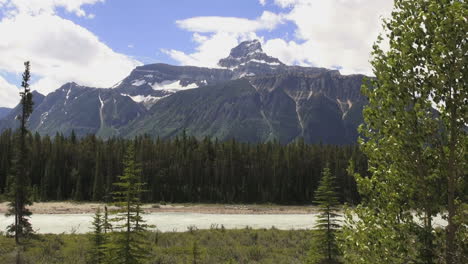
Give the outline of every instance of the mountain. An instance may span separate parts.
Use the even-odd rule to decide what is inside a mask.
[[[262,142],[270,140],[278,140],[282,143],[288,143],[302,137],[309,143],[318,143],[351,144],[356,141],[357,134],[356,129],[360,122],[363,103],[359,92],[362,76],[355,75],[350,78],[346,78],[333,71],[311,75],[288,73],[281,75],[263,76],[239,79],[226,82],[221,84],[180,92],[160,101],[151,108],[148,114],[140,117],[123,129],[125,135],[131,137],[141,134],[157,135],[163,138],[172,137],[183,132],[201,138],[206,136],[215,137],[221,140],[225,140],[233,138],[247,142]],[[342,86],[350,89],[342,90]]]
[[[301,138],[310,143],[353,144],[357,137],[357,127],[362,121],[362,110],[365,100],[360,91],[363,75],[341,75],[339,71],[313,67],[288,66],[276,58],[269,56],[262,50],[261,43],[255,40],[243,42],[231,50],[229,56],[219,61],[219,68],[208,68],[189,66],[175,66],[164,64],[154,64],[137,67],[122,81],[110,88],[97,88],[81,86],[75,83],[68,83],[46,96],[37,95],[35,109],[30,119],[29,128],[42,134],[53,135],[58,132],[68,134],[73,130],[80,136],[92,133],[105,138],[113,136],[133,137],[137,135],[148,134],[155,137],[170,138],[185,132],[198,138],[209,137],[225,140],[233,138],[247,142],[261,142],[272,140],[288,143]],[[0,123],[0,130],[15,126],[15,109]]]
[[[270,140],[277,140],[283,143],[288,143],[301,138],[310,143],[354,144],[357,137],[357,127],[362,121],[362,111],[365,101],[360,92],[363,75],[342,76],[338,71],[311,67],[288,66],[277,59],[264,54],[259,41],[253,41],[242,43],[233,49],[228,57],[220,60],[219,65],[233,72],[230,80],[222,79],[216,83],[195,89],[181,91],[155,104],[146,115],[141,116],[122,130],[123,135],[131,137],[141,134],[156,135],[163,138],[172,137],[183,132],[201,138],[207,136],[225,140],[232,138],[248,142],[262,142]]]
[[[15,118],[22,113],[20,105],[17,105],[16,107],[12,109],[5,115],[3,119],[0,119],[0,131],[2,131],[9,128],[13,129],[17,129],[19,126],[19,121]],[[42,104],[43,100],[44,100],[45,96],[41,94],[36,91],[32,91],[33,99],[33,114],[36,110],[38,106],[38,105]]]
[[[45,96],[33,91],[34,110],[29,120],[28,126],[30,130],[44,134],[55,135],[57,132],[69,135],[73,129],[77,135],[96,134],[103,137],[107,137],[118,135],[119,128],[146,112],[145,108],[128,97],[124,96],[112,89],[99,89],[77,85],[76,83],[67,83],[55,91]],[[4,120],[0,121],[0,129],[11,128],[16,128],[18,125],[15,118],[21,110],[18,105]]]
[[[4,118],[11,110],[10,108],[2,107],[0,107],[0,119]]]
[[[179,91],[197,88],[203,86],[224,82],[232,79],[233,75],[232,71],[224,69],[214,69],[186,66],[173,66],[165,64],[152,64],[138,67],[131,72],[129,76],[113,87],[117,91],[123,95],[129,97],[137,103],[141,103],[148,109],[158,101],[163,98],[173,94]]]

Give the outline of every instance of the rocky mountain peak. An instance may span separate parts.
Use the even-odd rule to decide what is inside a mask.
[[[220,60],[218,64],[222,67],[233,69],[243,66],[247,64],[263,64],[275,67],[284,65],[279,59],[272,57],[268,56],[263,50],[261,44],[259,40],[253,40],[251,41],[246,41],[242,42],[231,50],[230,55],[226,58]]]
[[[262,47],[260,42],[258,40],[254,40],[252,41],[245,41],[241,43],[237,46],[232,49],[230,53],[230,55],[234,58],[240,58],[249,56],[255,53],[263,53]]]

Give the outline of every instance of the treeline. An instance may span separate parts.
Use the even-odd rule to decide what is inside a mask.
[[[28,134],[27,140],[30,174],[28,178],[33,200],[38,201],[61,200],[94,201],[110,201],[117,177],[123,173],[123,160],[125,152],[130,144],[134,144],[137,158],[137,162],[141,164],[142,181],[147,183],[145,187],[147,191],[142,196],[143,202],[197,202],[244,203],[310,204],[321,177],[321,172],[327,164],[336,177],[341,201],[356,203],[359,199],[354,180],[346,171],[350,158],[354,161],[357,171],[365,175],[367,169],[367,160],[356,146],[307,145],[302,140],[285,146],[275,142],[255,144],[241,143],[234,140],[223,142],[208,139],[200,140],[184,135],[171,140],[152,139],[148,136],[141,136],[131,140],[115,138],[104,141],[92,135],[79,139],[73,134],[69,137],[58,134],[53,137]],[[14,140],[14,132],[9,130],[0,134],[0,194],[5,194],[9,184],[9,175],[12,163]]]

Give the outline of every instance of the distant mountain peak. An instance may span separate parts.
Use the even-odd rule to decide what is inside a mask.
[[[246,41],[242,42],[237,46],[232,49],[231,48],[230,56],[234,58],[239,58],[246,57],[250,56],[255,53],[263,53],[263,50],[260,41],[256,40],[252,40],[254,41]]]
[[[246,41],[242,42],[237,46],[231,49],[230,55],[226,58],[220,60],[218,64],[222,67],[233,69],[250,63],[259,64],[264,64],[269,65],[275,67],[284,65],[279,59],[269,56],[263,51],[262,46],[259,40],[254,40],[250,41]]]

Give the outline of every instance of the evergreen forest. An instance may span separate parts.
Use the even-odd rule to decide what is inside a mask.
[[[321,177],[321,173],[327,162],[336,179],[341,202],[356,203],[359,199],[354,178],[347,173],[348,164],[351,159],[358,171],[364,174],[367,170],[367,161],[357,146],[310,145],[300,141],[287,145],[282,145],[276,142],[254,144],[242,143],[232,140],[224,142],[206,139],[200,141],[186,135],[170,140],[161,140],[143,136],[130,140],[115,138],[104,141],[92,135],[79,139],[73,134],[68,137],[58,134],[52,137],[36,134],[27,134],[26,140],[30,152],[27,163],[30,171],[29,184],[33,201],[56,201],[65,200],[110,202],[117,176],[123,173],[123,163],[125,152],[130,144],[135,144],[136,161],[141,164],[141,177],[148,191],[142,194],[142,202],[199,203],[264,203],[287,204],[310,204]],[[8,130],[0,135],[0,194],[6,194],[10,181],[9,172],[12,166],[15,135],[13,131]]]

